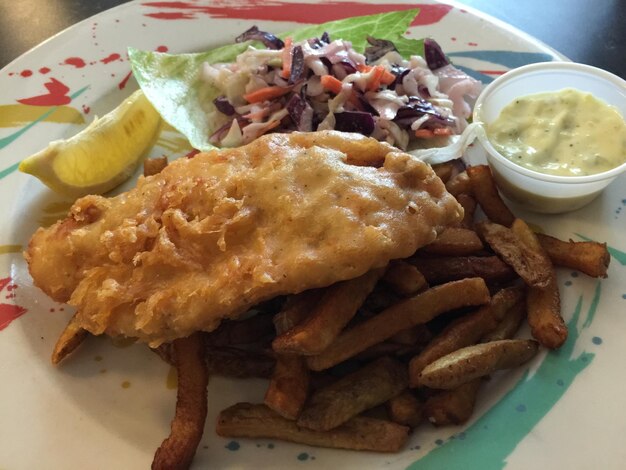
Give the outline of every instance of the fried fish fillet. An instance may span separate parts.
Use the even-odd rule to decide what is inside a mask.
[[[156,176],[140,177],[136,188],[112,198],[89,196],[76,200],[67,218],[34,234],[25,254],[35,284],[52,298],[76,306],[79,325],[94,334],[124,335],[148,342],[153,346],[202,330],[211,332],[223,318],[234,318],[257,303],[281,294],[294,293],[354,278],[393,259],[406,257],[434,239],[445,227],[461,220],[463,210],[428,165],[389,145],[359,135],[326,131],[313,133],[271,134],[241,148],[218,150],[175,161]]]

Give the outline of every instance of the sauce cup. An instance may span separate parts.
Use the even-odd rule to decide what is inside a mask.
[[[496,120],[503,108],[515,99],[526,95],[545,92],[554,92],[567,88],[572,88],[589,93],[618,109],[623,119],[626,115],[626,81],[606,71],[591,66],[569,62],[546,62],[524,66],[508,72],[495,80],[484,89],[476,102],[473,115],[474,122],[482,123],[484,127]],[[626,163],[604,172],[587,176],[558,176],[545,174],[519,166],[499,153],[486,136],[482,134],[479,139],[487,154],[487,158],[498,186],[505,196],[533,211],[545,213],[560,213],[575,210],[589,203],[603,191],[615,178],[626,170]]]

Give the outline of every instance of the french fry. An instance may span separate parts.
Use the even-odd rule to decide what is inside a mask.
[[[438,359],[424,368],[420,374],[419,385],[437,389],[451,390],[477,378],[485,376],[497,370],[516,367],[530,360],[538,352],[538,343],[533,340],[516,340],[512,339],[479,344],[470,346],[460,349]]]
[[[473,230],[457,227],[449,227],[442,232],[434,242],[422,248],[423,252],[451,256],[465,256],[477,253],[484,248],[483,244],[477,234]]]
[[[294,421],[287,420],[264,405],[255,405],[247,403],[239,403],[222,411],[219,415],[216,430],[217,434],[223,437],[238,437],[278,439],[312,446],[381,452],[397,452],[405,445],[408,439],[409,428],[387,421],[373,418],[356,416],[341,426],[326,432],[320,432],[298,427]]]
[[[83,329],[79,324],[77,320],[77,314],[74,314],[59,337],[52,352],[51,359],[52,364],[56,365],[73,352],[85,339],[89,335],[88,331]]]
[[[396,423],[414,428],[419,425],[423,417],[423,405],[408,389],[387,402],[387,412],[390,420]]]
[[[426,280],[416,267],[404,261],[397,261],[391,262],[382,279],[385,282],[397,293],[403,296],[413,295],[423,290],[428,287]]]
[[[548,269],[549,279],[546,287],[530,287],[527,296],[527,315],[532,335],[544,346],[550,349],[559,348],[565,341],[569,333],[561,314],[560,297],[555,270],[551,264]],[[534,250],[537,256],[542,256],[549,261],[548,257],[533,231],[520,219],[516,219],[512,226],[513,231],[528,250]]]
[[[523,299],[523,301],[519,302],[506,312],[504,318],[499,323],[494,330],[489,332],[481,338],[481,342],[488,342],[509,339],[514,337],[526,315],[527,308],[526,303],[526,299]]]
[[[260,351],[254,351],[231,347],[224,347],[214,348],[210,347],[206,349],[206,360],[208,371],[212,375],[235,378],[268,378],[272,375],[276,362],[274,358],[267,354]]]
[[[432,339],[432,333],[426,325],[420,324],[405,330],[401,331],[390,338],[390,341],[402,345],[408,345],[425,344]]]
[[[492,297],[490,303],[471,313],[454,321],[432,340],[420,354],[411,359],[409,366],[410,387],[416,387],[420,385],[420,374],[427,365],[444,356],[461,348],[477,343],[482,336],[496,327],[509,309],[523,300],[525,290],[515,287],[500,290]]]
[[[303,409],[308,393],[310,377],[308,368],[303,357],[295,355],[279,355],[267,390],[264,399],[264,403],[270,408],[278,413],[285,418],[293,420],[297,419]]]
[[[310,380],[310,374],[303,356],[287,354],[277,354],[276,364],[263,402],[271,409],[288,419],[295,420],[299,415],[307,398]],[[309,291],[290,298],[286,303],[282,311],[273,318],[277,335],[282,334],[300,323],[313,309],[321,296],[322,291]]]
[[[326,431],[337,427],[366,410],[374,407],[387,401],[400,393],[408,384],[408,380],[406,366],[388,357],[383,357],[342,378],[331,385],[314,393],[297,420],[298,426],[318,431]]]
[[[366,320],[341,334],[330,346],[319,355],[307,357],[307,363],[310,369],[318,371],[331,367],[353,356],[366,349],[391,337],[401,331],[416,325],[425,323],[440,314],[460,307],[485,304],[490,300],[489,292],[485,283],[482,278],[469,278],[435,287],[415,296],[404,300],[390,307],[381,313]],[[464,295],[457,295],[462,291]]]
[[[472,188],[468,173],[465,170],[452,177],[447,181],[445,185],[448,192],[456,197],[459,194],[472,194]]]
[[[168,166],[168,160],[166,156],[162,156],[160,157],[150,158],[146,158],[143,162],[143,173],[146,177],[155,175],[159,173]]]
[[[436,175],[441,179],[444,184],[449,180],[454,170],[454,165],[455,165],[453,161],[449,161],[441,164],[432,165],[432,168]]]
[[[430,285],[434,285],[457,280],[474,277],[479,277],[484,279],[487,283],[496,282],[505,282],[514,279],[516,275],[512,268],[496,256],[476,257],[454,257],[428,258],[414,257],[409,260],[423,274]]]
[[[405,346],[400,344],[388,341],[386,341],[374,345],[361,352],[354,356],[354,359],[361,361],[370,361],[385,356],[394,356],[398,351],[402,350]]]
[[[550,260],[545,253],[529,246],[521,240],[519,236],[513,230],[502,225],[486,221],[476,224],[476,229],[492,248],[506,263],[510,265],[528,286],[544,287],[548,284],[552,265]]]
[[[551,236],[537,233],[536,235],[542,247],[555,265],[580,271],[592,277],[607,278],[607,271],[610,261],[610,255],[607,249],[606,243],[590,242],[589,241],[577,242],[570,240],[567,242]]]
[[[151,469],[157,470],[184,469],[189,468],[203,433],[207,410],[207,394],[208,374],[204,356],[204,342],[202,333],[196,333],[188,337],[175,340],[173,344],[175,361],[178,374],[178,389],[175,416],[171,424],[171,431],[169,437],[165,439],[155,453]]]
[[[312,355],[320,353],[330,345],[356,313],[383,274],[384,269],[375,269],[357,278],[335,284],[327,289],[319,303],[305,320],[283,334],[276,337],[271,346],[276,352],[306,355]]]
[[[434,426],[453,425],[459,425],[465,423],[472,415],[475,405],[478,392],[483,379],[478,378],[464,384],[452,390],[447,390],[428,398],[423,407],[423,414]]]
[[[464,217],[460,225],[463,228],[472,229],[474,224],[474,217],[477,204],[473,196],[466,193],[461,193],[455,196],[457,200],[464,210]]]
[[[286,301],[282,308],[273,318],[274,327],[277,334],[282,334],[302,322],[311,312],[315,307],[323,294],[324,289],[312,289],[289,297]]]
[[[513,222],[515,217],[503,201],[500,196],[489,166],[486,165],[470,166],[466,169],[471,185],[472,193],[488,218],[494,222],[509,228]]]
[[[224,321],[216,330],[206,335],[206,344],[218,347],[225,346],[251,344],[261,340],[263,338],[273,334],[274,330],[273,319],[272,315],[266,314],[257,314],[243,320],[229,321]]]

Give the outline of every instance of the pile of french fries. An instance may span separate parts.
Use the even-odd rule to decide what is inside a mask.
[[[542,346],[555,350],[568,338],[562,315],[554,265],[575,269],[593,277],[605,277],[610,258],[604,243],[566,241],[533,232],[524,221],[515,217],[501,199],[488,166],[461,167],[458,163],[446,163],[433,168],[465,209],[465,217],[458,227],[448,228],[432,243],[405,260],[392,261],[386,268],[372,270],[359,278],[273,300],[255,308],[244,320],[224,322],[215,332],[195,334],[154,350],[177,369],[179,386],[175,416],[169,436],[155,454],[153,468],[188,468],[204,430],[207,407],[207,382],[210,374],[236,378],[261,377],[270,379],[263,404],[238,403],[220,412],[216,427],[218,436],[280,439],[314,446],[395,453],[404,447],[411,431],[426,420],[436,426],[462,424],[470,418],[483,381],[494,371],[518,367],[531,359]],[[70,322],[53,353],[55,364],[77,347],[86,334]],[[534,339],[513,339],[525,318]],[[479,205],[484,216],[477,217]]]

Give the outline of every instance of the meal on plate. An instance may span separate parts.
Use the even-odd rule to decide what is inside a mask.
[[[409,51],[423,43],[401,37],[415,13],[399,12],[308,27],[280,38],[252,27],[237,41],[260,40],[266,49],[237,43],[235,57],[227,46],[205,54],[172,56],[132,53],[137,79],[157,110],[203,152],[168,163],[165,159],[146,160],[136,188],[113,197],[90,195],[77,199],[66,218],[34,233],[25,255],[35,284],[54,299],[76,307],[76,312],[59,338],[51,359],[56,364],[69,356],[89,334],[129,337],[145,343],[178,371],[178,398],[171,433],[155,454],[153,468],[188,468],[202,436],[207,412],[208,375],[269,378],[264,404],[238,403],[220,412],[215,429],[220,436],[272,438],[325,447],[386,452],[401,451],[413,430],[426,420],[437,426],[464,423],[470,418],[482,384],[492,372],[519,366],[534,357],[540,346],[557,349],[568,337],[562,316],[554,266],[577,269],[591,276],[605,277],[609,257],[604,244],[567,242],[536,232],[511,212],[500,197],[488,166],[466,166],[460,159],[429,166],[419,148],[444,146],[465,127],[470,108],[465,99],[477,95],[477,83],[452,66],[433,40],[425,41],[425,59]],[[183,81],[194,98],[203,89],[203,105],[186,103],[178,116],[156,90],[179,90]],[[514,339],[525,318],[535,339]],[[373,33],[371,37],[354,37],[354,24]],[[181,64],[198,70],[191,82],[187,72],[179,75]],[[168,78],[166,63],[178,72]],[[157,68],[159,78],[145,80]]]

